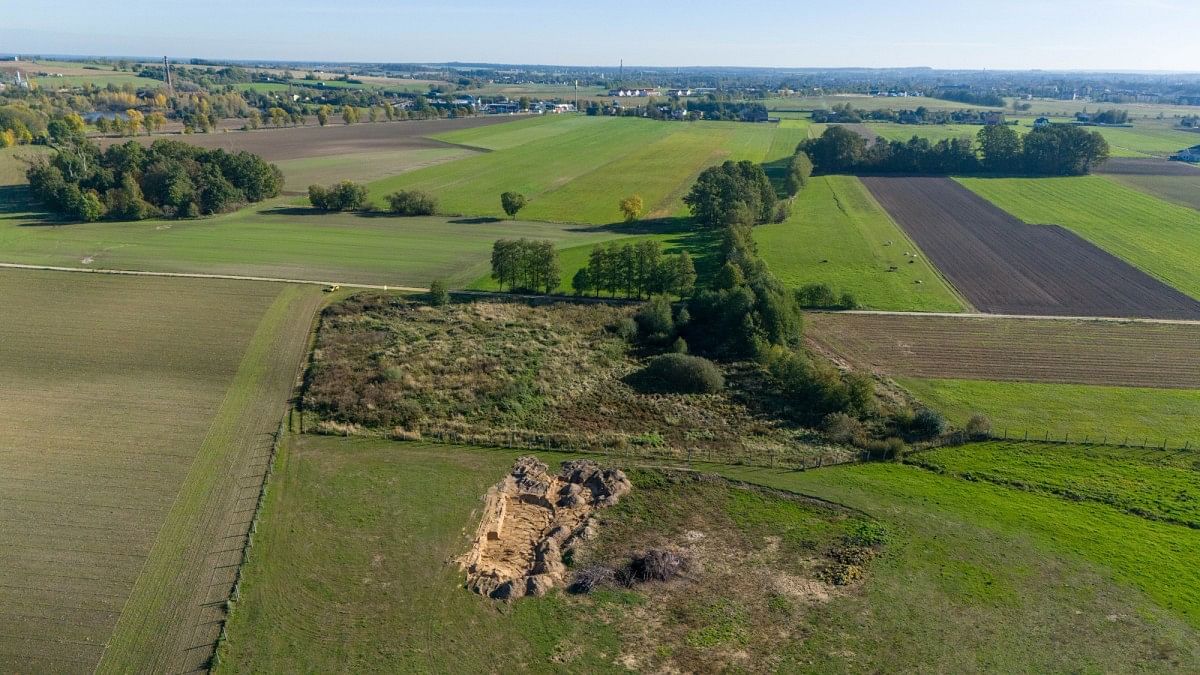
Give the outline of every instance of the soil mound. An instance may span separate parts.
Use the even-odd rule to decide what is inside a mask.
[[[471,550],[458,561],[468,574],[467,585],[473,591],[496,599],[513,599],[529,595],[542,596],[550,589],[563,584],[565,571],[563,556],[578,540],[594,538],[596,526],[591,518],[594,511],[614,504],[632,488],[623,471],[603,468],[588,459],[564,462],[558,475],[548,474],[548,466],[534,457],[520,457],[507,477],[488,490],[485,499],[484,513]]]

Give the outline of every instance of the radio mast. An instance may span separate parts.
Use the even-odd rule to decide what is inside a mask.
[[[170,66],[168,59],[165,55],[163,58],[163,62],[165,74],[165,80],[169,95],[174,95]]]

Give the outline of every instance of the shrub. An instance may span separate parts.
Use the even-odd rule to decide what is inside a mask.
[[[387,197],[390,212],[397,215],[406,216],[426,216],[435,214],[437,207],[436,199],[427,193],[416,190],[395,192]]]
[[[773,211],[771,221],[774,223],[783,223],[791,216],[791,205],[790,201],[780,201],[775,207]]]
[[[441,280],[435,280],[430,284],[429,299],[429,304],[436,307],[444,306],[450,303],[450,297],[445,283]]]
[[[688,351],[688,346],[686,341],[682,337],[678,337],[672,344],[671,348],[671,352],[679,354],[686,354]]]
[[[688,559],[678,552],[662,549],[652,549],[643,554],[633,556],[627,568],[620,573],[620,580],[628,586],[654,581],[665,582],[672,580],[687,570],[689,565]]]
[[[613,332],[626,341],[631,341],[636,338],[638,331],[638,326],[635,320],[628,317],[624,317],[616,322],[611,328]]]
[[[822,428],[826,436],[832,441],[836,443],[859,445],[865,445],[867,438],[864,426],[859,420],[843,412],[835,412],[827,415],[823,420]]]
[[[965,430],[968,436],[976,439],[989,437],[992,427],[990,419],[984,415],[977,413],[972,416],[968,421]]]
[[[308,189],[310,203],[315,208],[328,211],[344,211],[361,209],[366,205],[368,193],[366,186],[348,181],[343,181],[327,188],[319,185],[311,185]]]
[[[667,354],[653,358],[640,375],[642,380],[649,389],[668,393],[695,394],[714,393],[724,389],[724,377],[719,368],[709,360],[699,357],[682,354]]]
[[[872,459],[897,460],[902,459],[906,451],[906,447],[902,439],[895,437],[891,437],[882,440],[874,439],[870,440],[866,443],[864,448]]]
[[[671,339],[675,334],[675,327],[672,312],[671,302],[664,296],[656,296],[642,306],[635,315],[634,319],[638,325],[639,332],[643,339],[654,342],[665,342]]]
[[[818,308],[830,308],[834,307],[839,303],[833,290],[828,284],[820,283],[812,283],[804,286],[796,291],[797,302],[803,307]]]
[[[925,439],[934,438],[941,435],[945,430],[946,423],[942,415],[936,411],[927,408],[923,408],[914,415],[910,428],[910,432],[916,437]]]

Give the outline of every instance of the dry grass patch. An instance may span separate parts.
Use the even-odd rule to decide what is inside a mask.
[[[715,394],[690,395],[645,393],[629,385],[648,357],[636,351],[612,328],[632,314],[632,308],[564,303],[533,305],[517,302],[480,301],[433,308],[392,295],[361,294],[329,308],[324,314],[306,390],[305,406],[318,415],[325,431],[443,437],[469,443],[559,447],[606,452],[721,460],[791,461],[841,458],[846,451],[820,445],[815,434],[760,406],[756,392],[761,386],[759,370],[742,363],[724,367],[727,387]]]

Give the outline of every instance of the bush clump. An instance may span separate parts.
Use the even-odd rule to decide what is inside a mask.
[[[427,193],[416,190],[408,190],[395,192],[387,197],[390,212],[396,215],[405,216],[427,216],[435,214],[437,207],[436,199]]]
[[[342,181],[332,186],[310,185],[308,189],[309,201],[314,208],[326,211],[347,211],[363,209],[367,205],[368,192],[366,186],[349,181]]]
[[[639,378],[647,389],[664,393],[697,394],[717,393],[724,388],[724,377],[720,369],[712,362],[704,358],[685,354],[672,353],[654,357],[640,374]]]
[[[828,284],[820,283],[812,283],[804,286],[796,291],[796,298],[799,305],[806,308],[829,309],[853,309],[858,305],[854,296],[846,291],[838,296]]]
[[[928,408],[923,408],[916,413],[911,422],[910,431],[916,438],[927,439],[936,438],[944,433],[946,427],[946,423],[944,417],[936,411]]]
[[[450,296],[444,281],[440,280],[435,280],[430,284],[429,297],[429,305],[439,307],[449,304],[450,300]]]
[[[982,414],[977,413],[968,420],[965,431],[968,436],[974,439],[981,439],[990,436],[992,429],[992,424],[989,418]]]

